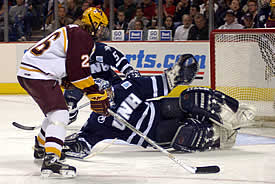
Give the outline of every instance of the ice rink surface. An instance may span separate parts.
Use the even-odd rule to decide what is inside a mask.
[[[67,163],[71,164],[77,168],[78,177],[71,179],[62,179],[58,178],[44,179],[40,179],[40,169],[41,161],[34,161],[33,156],[33,150],[34,136],[37,135],[38,130],[28,131],[21,130],[11,126],[13,121],[30,126],[39,125],[44,116],[38,107],[28,95],[0,95],[0,113],[1,121],[0,126],[1,130],[0,137],[0,184],[104,184],[177,184],[175,183],[184,184],[252,184],[256,183],[271,184],[275,184],[275,128],[246,128],[241,130],[238,136],[236,144],[231,150],[223,150],[208,152],[188,153],[173,153],[177,158],[189,165],[195,166],[218,165],[221,169],[220,173],[216,174],[191,174],[175,163],[162,153],[151,148],[145,149],[136,146],[126,145],[116,142],[111,145],[108,142],[96,144],[95,151],[99,151],[95,156],[83,161],[71,160],[67,159]],[[89,106],[80,110],[78,120],[69,126],[67,134],[75,133],[87,119],[90,113]],[[99,152],[107,146],[108,146],[103,152]]]

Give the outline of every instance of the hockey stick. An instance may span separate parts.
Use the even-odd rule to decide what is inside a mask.
[[[158,145],[152,140],[146,136],[141,132],[134,127],[123,118],[121,116],[114,112],[110,109],[108,109],[108,112],[116,119],[122,123],[145,140],[150,144],[163,153],[167,156],[177,164],[185,169],[191,173],[196,174],[203,174],[214,173],[218,173],[220,170],[221,169],[217,166],[210,166],[196,167],[190,166],[179,160],[173,155]]]
[[[16,122],[12,122],[12,125],[20,129],[27,130],[33,130],[41,128],[41,125],[37,126],[26,126]],[[72,113],[85,107],[89,105],[90,103],[91,102],[86,102],[86,103],[79,106],[71,110],[70,113]]]

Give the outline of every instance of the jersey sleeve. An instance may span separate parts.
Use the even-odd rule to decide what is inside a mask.
[[[105,63],[114,67],[120,71],[122,73],[126,74],[128,71],[133,70],[132,64],[131,66],[129,62],[123,53],[113,47],[101,43],[99,46],[101,51],[99,52],[104,52],[104,63]]]

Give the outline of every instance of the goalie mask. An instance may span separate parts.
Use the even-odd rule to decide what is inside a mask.
[[[82,22],[90,27],[89,31],[92,36],[98,38],[102,36],[106,30],[108,25],[108,19],[104,12],[101,9],[93,7],[89,7],[91,8],[86,9],[82,16],[81,22],[82,20]]]

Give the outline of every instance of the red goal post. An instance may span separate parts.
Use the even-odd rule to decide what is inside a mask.
[[[213,30],[210,35],[210,73],[211,89],[217,89],[237,99],[246,103],[250,103],[255,105],[261,116],[270,116],[275,117],[275,109],[272,107],[274,103],[275,93],[275,29],[240,29],[236,30]]]

